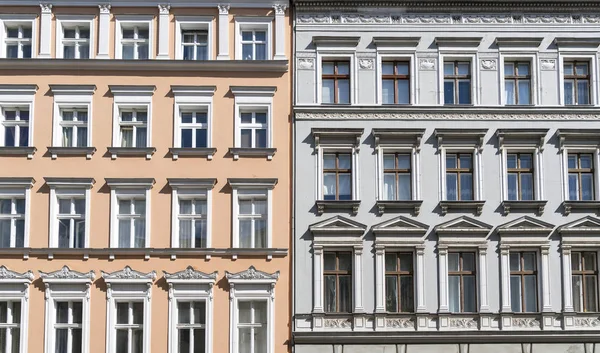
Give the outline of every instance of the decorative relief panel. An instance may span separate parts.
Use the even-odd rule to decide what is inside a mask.
[[[484,70],[491,70],[493,71],[497,70],[497,60],[495,59],[483,59],[480,61],[481,65],[481,69]]]
[[[352,326],[351,319],[347,318],[337,318],[333,319],[325,319],[324,322],[324,326],[325,328],[338,329],[350,329]]]
[[[432,58],[421,58],[419,62],[419,66],[420,70],[427,71],[432,71],[436,69],[436,59]]]
[[[386,318],[385,321],[385,327],[387,328],[398,329],[414,329],[415,327],[415,323],[413,319],[409,318]]]
[[[449,322],[449,326],[452,328],[465,329],[476,329],[478,328],[478,324],[476,319],[474,318],[450,318]]]
[[[314,66],[315,60],[314,58],[298,58],[297,68],[300,70],[314,70]]]
[[[540,322],[538,319],[534,318],[512,318],[512,326],[518,328],[539,328],[540,326]]]
[[[521,114],[499,113],[495,114],[487,113],[440,113],[437,114],[424,112],[419,114],[415,113],[396,113],[392,112],[372,113],[362,113],[358,112],[354,113],[342,112],[332,111],[334,112],[296,112],[294,117],[298,120],[391,120],[400,118],[410,120],[505,120],[509,121],[514,120],[538,120],[542,121],[549,120],[587,120],[594,119],[594,115],[590,114],[573,114],[551,113],[541,114],[525,113]]]
[[[552,71],[556,69],[556,59],[541,59],[540,62],[540,69],[546,71]]]
[[[574,324],[576,327],[583,328],[600,328],[600,319],[595,317],[589,317],[577,318],[577,316],[574,320]]]
[[[375,65],[374,63],[374,59],[358,59],[359,69],[366,70],[373,70]]]

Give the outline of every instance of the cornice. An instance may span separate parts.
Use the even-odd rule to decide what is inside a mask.
[[[52,8],[53,6],[70,7],[89,6],[93,7],[102,6],[103,8],[136,7],[155,8],[160,5],[164,6],[168,2],[168,7],[172,9],[177,7],[192,8],[216,8],[222,3],[218,1],[202,0],[180,0],[160,1],[136,0],[76,0],[52,0],[52,4],[40,4],[40,0],[3,0],[1,5],[8,6],[26,6],[47,7]],[[290,1],[280,0],[263,0],[259,1],[251,0],[236,0],[232,2],[228,2],[228,6],[236,8],[271,8],[274,6],[288,6]]]

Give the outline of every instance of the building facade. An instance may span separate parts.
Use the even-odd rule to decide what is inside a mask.
[[[217,4],[205,1],[119,1],[105,2],[60,0],[41,4],[35,0],[3,1],[0,10],[0,111],[0,209],[0,352],[26,353],[83,352],[130,353],[170,352],[287,353],[289,330],[290,163],[291,103],[289,64],[291,31],[287,1],[236,1]]]
[[[294,176],[293,343],[295,352],[412,352],[596,352],[600,321],[598,313],[598,272],[600,184],[600,141],[598,67],[600,8],[596,3],[517,1],[502,2],[349,2],[295,0],[294,5]]]

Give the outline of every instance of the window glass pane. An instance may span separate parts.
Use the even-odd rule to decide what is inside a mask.
[[[458,82],[459,96],[459,104],[471,104],[471,84],[470,80],[461,80]]]
[[[578,80],[577,85],[577,103],[580,104],[589,104],[589,81],[585,80]]]
[[[389,312],[398,312],[397,298],[398,300],[398,291],[397,276],[386,276],[386,310]]]
[[[252,147],[252,130],[250,129],[241,129],[240,134],[241,132],[241,147],[249,148]]]
[[[58,353],[68,353],[68,329],[56,329],[55,331],[56,335],[55,340],[55,352]]]
[[[476,312],[477,303],[476,288],[476,283],[475,276],[463,276],[464,305],[463,312]]]
[[[339,182],[339,200],[351,200],[352,198],[352,186],[351,175],[349,174],[341,174],[338,176]]]
[[[336,167],[336,154],[324,154],[323,157],[324,169],[335,169]]]
[[[581,253],[573,252],[572,251],[571,258],[571,269],[576,271],[581,270]]]
[[[336,270],[336,261],[337,261],[335,253],[325,253],[324,256],[324,270],[327,271],[332,271]]]
[[[574,104],[574,81],[565,79],[564,82],[564,100],[566,105],[570,105]]]
[[[510,253],[510,270],[513,271],[518,271],[521,269],[520,262],[520,254],[518,253]]]
[[[461,311],[460,304],[460,276],[449,276],[448,279],[449,304],[449,311],[455,313]]]
[[[240,240],[240,247],[245,248],[251,248],[252,246],[252,221],[250,220],[240,220],[239,226],[240,226],[239,232]]]
[[[341,104],[346,104],[350,103],[350,81],[346,79],[341,79],[337,81],[338,83],[338,93],[337,91],[338,99],[338,103]]]
[[[340,289],[339,287],[340,294],[339,292],[340,301],[339,306],[340,312],[352,312],[352,295],[351,297],[352,285],[351,276],[340,276],[339,281]]]
[[[459,271],[460,254],[458,253],[448,253],[448,270],[451,271]]]
[[[454,63],[444,63],[444,75],[454,75]]]
[[[382,74],[385,75],[393,75],[394,73],[394,63],[392,62],[383,62],[382,65]]]
[[[253,45],[251,44],[242,44],[242,59],[245,60],[252,60],[254,59],[253,50]]]
[[[447,156],[446,154],[446,167],[447,169],[456,168],[457,166],[457,155],[452,154],[448,154]]]
[[[579,75],[587,75],[588,73],[588,64],[586,63],[578,63],[575,68],[576,74]]]
[[[525,173],[521,174],[521,200],[533,200],[533,175],[530,173]]]
[[[470,73],[470,64],[468,63],[466,63],[462,62],[464,63],[459,63],[457,64],[458,68],[458,75],[469,75]]]
[[[336,275],[325,275],[325,285],[324,289],[325,303],[325,312],[337,312],[337,298]]]
[[[350,253],[338,253],[338,258],[339,270],[342,271],[351,271],[352,267],[352,254]]]
[[[349,154],[339,154],[338,157],[338,169],[351,169],[351,155]]]
[[[15,44],[7,44],[6,49],[7,53],[6,54],[7,58],[18,58],[18,46]]]
[[[12,331],[12,338],[11,353],[20,353],[20,328],[13,328]]]
[[[597,280],[596,276],[585,276],[585,281],[586,291],[584,301],[585,299],[585,308],[587,312],[597,312]]]
[[[405,254],[400,254],[400,269],[401,271],[405,271],[412,272],[413,268],[413,263],[412,254],[408,253],[403,253]]]
[[[526,76],[530,74],[529,69],[529,63],[518,63],[518,75],[521,76]]]
[[[322,64],[322,68],[323,74],[327,75],[331,75],[334,74],[334,63],[332,62],[323,62]]]
[[[179,348],[178,352],[182,353],[186,353],[190,352],[190,330],[188,329],[179,329],[178,332],[178,350]]]
[[[334,80],[332,79],[323,79],[322,82],[322,102],[325,103],[334,103],[334,97],[335,92],[334,87]]]
[[[401,308],[400,308],[402,312],[414,312],[414,297],[413,280],[412,276],[400,276],[400,304]]]
[[[507,192],[508,196],[508,200],[518,200],[518,195],[517,176],[519,176],[515,173],[508,173],[507,176],[507,180],[508,188]]]
[[[455,103],[454,98],[455,100],[454,87],[454,81],[450,80],[448,80],[444,82],[444,103],[447,104],[453,104]]]
[[[409,62],[400,62],[399,64],[398,62],[396,66],[397,70],[397,74],[400,75],[409,75],[410,68],[409,67]]]
[[[585,264],[584,269],[586,270],[595,271],[596,269],[596,257],[595,253],[590,252],[586,252],[584,253],[583,254],[583,259]]]
[[[324,199],[327,200],[335,200],[336,196],[336,174],[334,173],[324,173],[323,188]]]
[[[525,275],[524,278],[524,288],[525,292],[524,298],[525,312],[537,312],[536,289],[536,275]]]
[[[466,154],[460,154],[459,157],[460,168],[463,169],[471,169],[472,167],[472,155]]]
[[[142,353],[143,351],[143,329],[132,329],[132,346],[131,353]]]
[[[131,221],[128,219],[123,219],[119,220],[119,247],[124,248],[129,248],[131,243],[130,244],[131,234]]]
[[[588,154],[583,154],[581,155],[580,156],[580,167],[583,169],[591,169],[593,165],[592,159],[592,155]]]
[[[205,351],[205,330],[203,329],[195,329],[193,330],[194,336],[194,352],[192,353],[204,353]]]
[[[23,58],[31,58],[31,51],[32,49],[31,44],[24,44],[22,47],[23,54]]]
[[[461,200],[473,200],[473,177],[471,173],[461,173],[460,176],[460,184],[461,182],[460,190]]]
[[[410,169],[411,167],[411,156],[407,154],[399,154],[397,158],[398,162],[398,168],[401,169]]]
[[[69,303],[67,302],[56,302],[56,322],[59,323],[69,323],[68,319]]]
[[[82,302],[78,301],[76,301],[72,303],[72,322],[75,323],[82,323]]]
[[[129,322],[129,303],[123,302],[122,303],[118,303],[116,304],[117,314],[117,324],[128,324]]]
[[[382,98],[383,104],[395,104],[394,97],[394,86],[395,84],[393,79],[385,79],[383,80],[382,81]]]
[[[584,173],[586,174],[581,174],[581,200],[593,200],[594,198],[593,187],[594,180],[593,182],[593,174],[591,173]]]
[[[412,199],[411,192],[411,178],[410,174],[406,173],[404,174],[400,174],[398,177],[398,195],[397,199],[400,200],[410,200]]]
[[[409,80],[398,80],[397,82],[398,100],[398,104],[409,104],[410,102],[410,85]]]
[[[528,271],[532,271],[536,269],[535,258],[535,253],[523,253],[523,270]]]
[[[530,104],[530,82],[525,80],[519,80],[518,84],[519,90],[519,104],[527,105]]]
[[[193,322],[199,324],[204,324],[206,320],[206,304],[203,300],[198,302],[194,302],[193,312],[193,316],[194,316]]]
[[[396,158],[394,154],[385,154],[383,158],[384,165],[384,169],[395,169],[395,162]]]
[[[447,191],[446,199],[449,200],[457,200],[458,183],[457,174],[455,173],[446,173],[446,193]]]
[[[181,147],[185,148],[189,148],[193,147],[193,130],[191,129],[182,129],[181,132]]]
[[[520,167],[524,169],[528,169],[532,168],[532,155],[530,154],[521,154],[520,156],[519,154],[520,166]]]
[[[59,247],[62,248],[69,248],[70,246],[70,221],[71,220],[68,219],[64,220],[59,220],[59,228],[58,237]]]
[[[385,256],[385,270],[388,271],[396,271],[397,269],[397,263],[398,255],[394,253],[386,253]]]
[[[579,200],[579,184],[578,175],[576,174],[570,174],[568,175],[569,187],[569,200]]]
[[[577,156],[579,155],[573,154],[569,154],[568,157],[568,168],[572,169],[577,168]]]
[[[3,301],[1,302],[0,303],[0,323],[7,323],[8,321],[7,319],[8,307],[10,304],[10,302]]]
[[[572,63],[564,63],[563,67],[564,69],[564,74],[567,75],[573,75],[574,71],[574,64]]]
[[[178,304],[178,322],[181,324],[189,324],[190,322],[190,302],[185,302],[179,301]]]
[[[475,271],[475,254],[473,253],[462,253],[462,259],[463,261],[462,266],[463,264],[462,270],[465,271]]]
[[[583,311],[581,297],[583,293],[582,288],[582,279],[580,275],[573,275],[572,278],[572,285],[573,307],[575,311]]]
[[[504,66],[504,75],[509,76],[513,76],[515,72],[514,69],[514,63],[505,63]]]
[[[12,204],[12,200],[10,199],[0,199],[0,214],[11,214]]]
[[[255,132],[255,148],[266,148],[267,146],[267,134],[266,129],[256,129]]]
[[[514,312],[521,312],[521,277],[519,276],[511,276],[510,280],[511,304],[511,310]]]
[[[135,302],[132,304],[133,314],[133,323],[136,324],[141,324],[143,323],[144,309],[144,304],[141,302]]]
[[[180,220],[179,223],[179,246],[183,248],[188,248],[192,247],[192,220]]]
[[[339,62],[337,64],[338,75],[348,75],[349,73],[349,63]]]
[[[267,58],[267,49],[266,44],[255,44],[255,60],[266,60]]]

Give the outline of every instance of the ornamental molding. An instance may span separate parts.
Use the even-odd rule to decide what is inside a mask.
[[[476,319],[472,318],[450,318],[449,321],[449,325],[451,328],[466,329],[476,329],[478,328],[478,324]]]
[[[544,71],[554,71],[556,68],[556,59],[541,59],[540,62],[540,69]]]
[[[145,280],[152,281],[156,279],[156,272],[152,271],[147,273],[143,273],[132,269],[128,266],[121,270],[109,273],[107,272],[101,271],[102,277],[105,281],[118,280]]]
[[[60,280],[64,279],[65,280],[76,280],[80,279],[92,281],[95,279],[95,274],[93,270],[85,273],[80,272],[72,270],[67,266],[63,266],[62,269],[52,272],[47,272],[38,271],[40,274],[40,276],[44,282],[57,279]]]
[[[0,281],[5,280],[14,280],[33,281],[34,277],[34,273],[30,270],[23,273],[20,273],[13,271],[3,265],[1,266],[0,267]]]
[[[375,59],[359,59],[358,61],[359,65],[359,69],[364,70],[373,70],[375,65],[374,60]]]
[[[574,324],[576,327],[587,328],[596,328],[600,327],[600,319],[596,317],[592,317],[582,318],[577,317],[575,318],[574,319]]]
[[[99,6],[98,4],[100,14],[109,14],[111,9],[111,5],[109,4],[100,4]]]
[[[385,326],[386,328],[407,329],[414,329],[415,325],[415,321],[410,318],[386,318],[385,321]]]
[[[495,59],[483,59],[481,60],[480,61],[481,65],[481,69],[484,70],[494,71],[497,70],[497,60]]]
[[[217,4],[218,10],[220,15],[225,15],[229,14],[230,6],[229,4],[219,4],[218,6]]]
[[[243,280],[265,280],[276,281],[279,277],[280,271],[275,271],[277,272],[271,274],[258,270],[254,266],[250,266],[248,269],[237,273],[231,273],[227,271],[225,273],[227,280],[245,279]]]
[[[171,6],[168,4],[158,4],[159,14],[164,15],[168,15],[170,11]]]
[[[44,14],[50,14],[52,13],[52,9],[53,5],[48,3],[40,3],[41,13]]]
[[[540,321],[534,318],[512,318],[512,326],[520,328],[539,328],[540,326]]]
[[[496,114],[484,113],[479,114],[475,112],[471,113],[429,113],[425,112],[421,113],[404,113],[384,112],[378,113],[374,112],[364,113],[358,112],[354,113],[344,112],[296,112],[295,115],[296,120],[395,120],[399,119],[412,120],[491,120],[499,121],[501,120],[512,121],[518,121],[522,120],[527,121],[531,120],[540,121],[549,121],[558,120],[562,121],[575,120],[588,121],[593,120],[593,115],[587,114],[572,114],[552,113],[544,114],[540,113],[536,114],[528,113],[519,114],[501,113]]]
[[[427,71],[432,71],[436,70],[436,59],[434,58],[421,58],[419,61],[419,66],[420,70]]]
[[[315,60],[314,58],[298,58],[297,66],[298,70],[314,70],[314,66]]]
[[[169,273],[163,270],[164,276],[167,281],[172,280],[216,280],[218,272],[216,271],[209,274],[199,271],[195,270],[192,266],[188,266],[186,269],[173,273]]]
[[[324,326],[325,328],[338,329],[348,329],[352,327],[351,319],[347,318],[343,318],[327,319],[328,318],[324,319]]]
[[[287,6],[282,4],[277,4],[273,5],[273,7],[274,10],[276,15],[284,15],[287,8]]]

